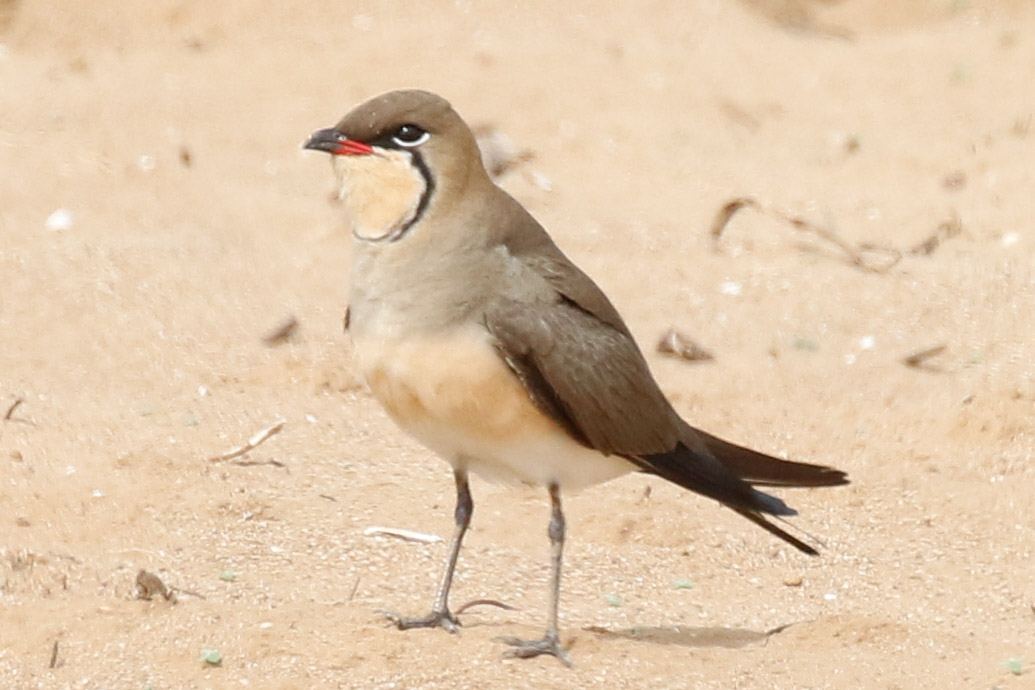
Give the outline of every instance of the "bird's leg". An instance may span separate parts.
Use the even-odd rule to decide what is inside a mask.
[[[505,637],[499,640],[514,647],[504,655],[510,657],[529,658],[545,654],[554,656],[567,666],[571,665],[567,652],[560,644],[558,629],[558,615],[562,558],[565,536],[565,520],[562,510],[559,488],[555,482],[549,485],[552,512],[548,529],[552,550],[552,571],[549,607],[547,624],[544,636],[537,640],[525,640],[514,637]]]
[[[458,619],[449,611],[448,598],[463,538],[469,526],[473,511],[473,503],[468,484],[467,470],[455,469],[454,476],[457,492],[457,500],[455,511],[456,526],[451,542],[449,554],[434,606],[430,614],[420,617],[402,617],[393,613],[385,613],[386,617],[393,622],[401,630],[421,628],[441,627],[452,633],[457,633],[460,625]]]

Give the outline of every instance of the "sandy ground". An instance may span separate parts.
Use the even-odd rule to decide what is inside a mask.
[[[178,1],[65,3],[0,1],[0,391],[0,508],[0,688],[1035,688],[1035,468],[1035,130],[1035,18],[1026,2],[819,2],[479,3]],[[305,137],[371,95],[403,85],[439,90],[473,123],[493,125],[535,156],[501,179],[612,297],[640,340],[665,391],[690,421],[725,436],[784,456],[833,464],[850,472],[855,483],[844,489],[782,492],[826,545],[821,558],[804,558],[719,506],[649,478],[632,475],[571,497],[561,624],[576,665],[569,671],[550,658],[502,662],[496,636],[538,634],[544,620],[548,569],[543,492],[474,482],[475,516],[455,588],[454,603],[488,596],[518,609],[473,608],[460,635],[390,629],[377,611],[425,612],[446,548],[363,534],[377,524],[449,536],[453,496],[449,468],[395,429],[353,372],[343,321],[351,250],[325,156],[298,150]],[[716,354],[712,363],[691,364],[655,354],[653,342],[673,326]],[[137,600],[135,578],[144,568],[179,591],[178,602]],[[708,228],[725,202],[754,197],[765,212],[744,208],[713,243]],[[280,419],[284,430],[238,460],[209,461]],[[266,346],[261,337],[290,314],[300,326],[284,345]],[[945,346],[921,367],[905,366],[903,357]],[[203,649],[219,651],[219,667],[201,662]]]

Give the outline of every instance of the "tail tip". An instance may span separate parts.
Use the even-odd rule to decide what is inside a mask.
[[[771,515],[784,516],[794,516],[798,515],[798,511],[790,507],[782,500],[776,497],[754,489],[755,498],[760,502],[758,509]]]

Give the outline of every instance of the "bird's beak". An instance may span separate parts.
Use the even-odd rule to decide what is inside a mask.
[[[362,142],[348,139],[344,134],[332,128],[318,130],[312,134],[302,148],[323,151],[335,155],[368,155],[374,152],[371,146]]]

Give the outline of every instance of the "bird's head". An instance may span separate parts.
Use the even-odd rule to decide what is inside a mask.
[[[340,184],[339,196],[344,202],[353,224],[353,233],[360,240],[371,242],[392,242],[400,239],[425,218],[444,211],[461,200],[469,183],[488,180],[472,132],[446,100],[430,92],[418,90],[397,90],[380,95],[354,108],[333,127],[314,132],[303,147],[330,153]]]

